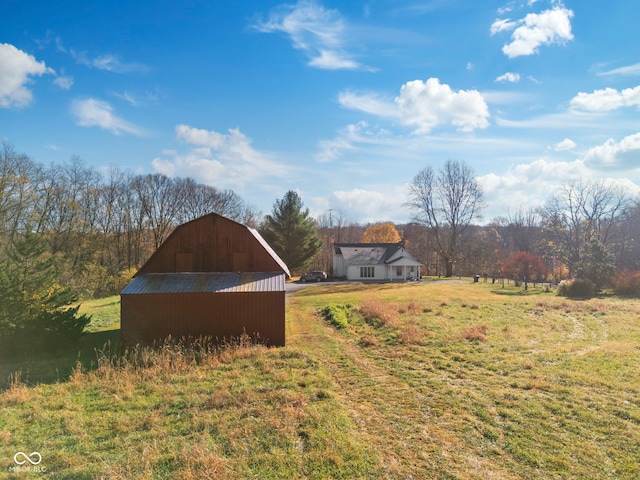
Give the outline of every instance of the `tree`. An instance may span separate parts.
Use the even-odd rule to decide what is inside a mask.
[[[547,268],[542,258],[533,255],[527,252],[520,252],[508,258],[502,268],[503,273],[508,276],[523,282],[526,291],[528,288],[528,281],[532,279],[542,279],[546,274]]]
[[[615,257],[606,249],[605,245],[596,238],[592,238],[584,247],[581,256],[580,260],[575,266],[575,271],[576,277],[590,280],[595,286],[596,290],[599,290],[609,282],[615,273]]]
[[[27,228],[24,234],[15,236],[12,240],[3,267],[0,271],[0,337],[4,343],[3,347],[7,349],[24,349],[33,348],[43,342],[64,342],[77,340],[91,319],[85,315],[77,315],[79,306],[69,307],[77,299],[70,289],[61,287],[57,282],[57,274],[52,256],[47,253],[47,246],[44,239]]]
[[[304,209],[302,200],[296,192],[288,190],[283,199],[277,199],[273,207],[272,214],[265,217],[260,233],[263,237],[288,266],[291,271],[301,272],[307,267],[312,259],[322,248],[322,241],[317,232],[315,221],[309,217],[309,209]]]
[[[363,243],[397,243],[401,241],[401,236],[393,223],[389,222],[370,225],[365,231],[363,235]]]
[[[619,223],[623,221],[625,208],[628,203],[625,192],[618,186],[606,184],[602,181],[574,181],[563,185],[558,193],[551,198],[540,212],[548,239],[556,245],[558,253],[562,261],[568,265],[572,274],[580,261],[584,245],[594,237],[607,246],[610,241],[612,235]]]
[[[473,170],[464,163],[449,159],[436,176],[432,167],[426,167],[415,176],[410,186],[410,200],[406,205],[415,212],[414,220],[428,227],[433,233],[436,250],[441,257],[445,265],[445,276],[449,277],[453,275],[453,267],[458,254],[460,238],[473,220],[480,217],[480,212],[483,206],[481,187],[474,176]]]

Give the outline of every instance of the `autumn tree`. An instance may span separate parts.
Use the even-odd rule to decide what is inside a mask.
[[[301,197],[294,191],[288,191],[282,199],[277,199],[270,215],[265,216],[260,232],[263,237],[286,264],[291,271],[300,272],[304,270],[322,247],[322,240],[318,235],[316,223],[309,215],[309,210],[305,209]]]
[[[445,265],[445,276],[450,278],[453,274],[453,267],[459,252],[461,238],[473,220],[479,218],[481,210],[484,205],[482,200],[483,192],[474,174],[473,170],[464,163],[449,159],[445,164],[443,168],[437,173],[429,166],[420,171],[414,178],[409,188],[410,201],[406,204],[414,213],[414,220],[428,227],[432,232],[435,246]]]
[[[397,243],[401,241],[401,236],[393,223],[389,222],[379,223],[371,225],[364,232],[362,241],[365,243]]]
[[[547,268],[542,258],[535,256],[528,252],[520,252],[508,258],[502,268],[503,274],[511,278],[524,282],[525,291],[528,289],[528,282],[532,279],[543,279],[547,272]]]

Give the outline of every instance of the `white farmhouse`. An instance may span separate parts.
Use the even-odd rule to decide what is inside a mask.
[[[402,241],[398,243],[340,243],[334,244],[333,264],[333,273],[335,277],[358,281],[406,281],[420,279],[420,263],[410,254],[406,250]]]

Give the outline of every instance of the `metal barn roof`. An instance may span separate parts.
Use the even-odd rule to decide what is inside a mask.
[[[221,273],[156,273],[144,274],[136,277],[122,290],[121,295],[150,294],[198,293],[231,292],[273,292],[285,290],[285,280],[283,272],[273,272]]]

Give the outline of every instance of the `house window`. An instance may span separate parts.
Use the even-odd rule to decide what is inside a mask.
[[[360,278],[374,278],[375,274],[375,269],[372,265],[367,267],[360,267]]]
[[[403,267],[399,266],[398,266],[394,268],[396,268],[396,276],[402,276],[403,274]]]

